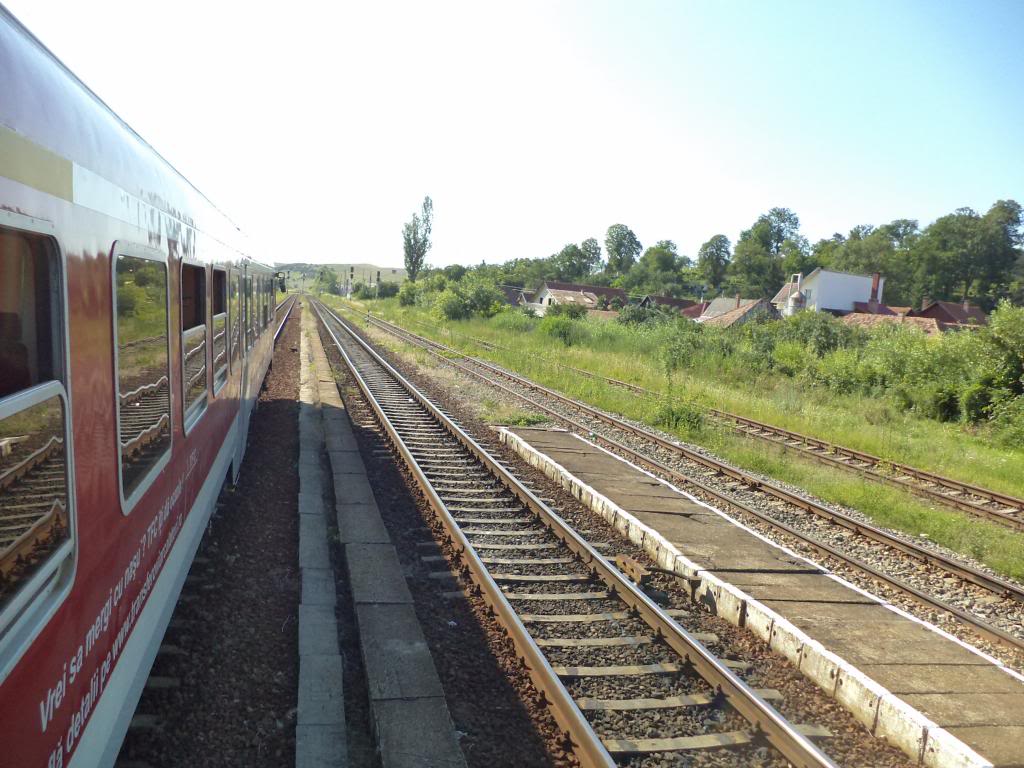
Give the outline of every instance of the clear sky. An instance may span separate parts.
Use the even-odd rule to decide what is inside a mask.
[[[393,267],[402,264],[401,226],[429,193],[435,204],[434,246],[427,263],[440,265],[544,256],[625,222],[646,245],[672,238],[690,256],[716,232],[735,239],[762,212],[777,205],[794,209],[811,241],[860,224],[915,217],[924,224],[961,206],[985,210],[999,198],[1024,199],[1024,0],[984,1],[641,2],[444,2],[227,2],[223,0],[3,0],[9,9],[136,130],[251,235],[256,257],[271,261],[368,261]]]

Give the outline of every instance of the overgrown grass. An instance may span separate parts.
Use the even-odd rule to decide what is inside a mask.
[[[374,312],[426,336],[507,367],[559,391],[603,409],[646,423],[712,450],[737,465],[804,488],[824,500],[858,509],[879,523],[914,535],[924,534],[937,543],[972,556],[1001,573],[1024,579],[1024,536],[964,514],[932,507],[904,491],[879,485],[736,435],[730,430],[700,416],[700,406],[715,407],[953,477],[1024,497],[1024,453],[988,444],[984,434],[899,412],[885,402],[854,395],[838,395],[804,387],[785,377],[704,376],[698,368],[668,380],[658,364],[656,338],[610,323],[585,320],[582,340],[570,346],[535,332],[536,321],[516,313],[503,313],[487,320],[468,320],[441,326],[423,310],[398,306],[395,300],[361,303],[361,311],[371,305]],[[556,358],[560,363],[636,384],[663,394],[661,398],[647,397],[552,364]],[[489,350],[470,336],[502,347]]]

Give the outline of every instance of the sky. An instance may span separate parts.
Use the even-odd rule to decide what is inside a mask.
[[[998,199],[1024,200],[1024,45],[1024,0],[927,0],[733,1],[569,0],[498,2],[265,2],[118,0],[2,0],[12,12],[112,108],[249,235],[255,257],[270,262],[361,262],[402,266],[401,226],[430,194],[435,205],[431,265],[495,263],[518,257],[543,257],[624,222],[646,246],[667,238],[693,258],[704,241],[721,232],[733,241],[763,213],[776,205],[793,209],[811,242],[862,225],[913,217],[924,225],[962,205],[984,211]]]

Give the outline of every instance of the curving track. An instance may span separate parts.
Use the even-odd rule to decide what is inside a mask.
[[[791,536],[823,556],[834,559],[890,589],[929,612],[938,612],[950,617],[985,640],[1016,652],[1024,651],[1024,643],[1020,623],[1010,619],[1001,626],[973,610],[989,600],[1001,600],[1007,605],[1003,613],[1020,612],[1024,601],[1024,588],[893,534],[665,438],[653,432],[572,399],[501,368],[405,330],[398,326],[370,316],[370,323],[410,344],[421,347],[463,372],[522,401],[567,427],[711,500],[752,517],[776,531]],[[892,568],[873,565],[826,540],[759,508],[749,500],[764,497],[811,515],[856,536],[856,543],[866,543],[891,558],[911,559],[919,564],[896,576]],[[943,591],[950,577],[966,582],[978,595],[956,602],[946,597]],[[670,464],[676,460],[694,468],[684,473]],[[923,578],[914,578],[917,569],[925,571]],[[526,390],[537,396],[527,396],[520,390]],[[570,417],[566,409],[579,415]]]
[[[675,752],[719,753],[726,764],[736,764],[737,750],[765,741],[776,751],[767,764],[821,766],[834,764],[803,734],[828,735],[820,728],[790,724],[765,700],[779,696],[773,691],[753,691],[726,661],[711,654],[698,638],[686,631],[503,466],[360,339],[340,318],[316,305],[318,315],[389,438],[403,458],[461,556],[462,564],[504,625],[561,727],[571,736],[575,752],[584,765],[607,765]],[[679,711],[674,732],[646,739],[628,730],[652,710]],[[601,680],[601,696],[570,695],[564,680]],[[648,682],[670,680],[669,687]]]

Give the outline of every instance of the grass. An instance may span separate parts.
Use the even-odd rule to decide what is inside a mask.
[[[589,337],[571,348],[528,327],[508,328],[508,319],[460,321],[443,327],[423,309],[400,307],[395,300],[372,301],[372,311],[424,335],[507,367],[563,393],[598,407],[657,427],[714,451],[733,464],[801,487],[827,501],[858,509],[877,523],[917,536],[924,535],[947,548],[970,555],[1008,577],[1024,578],[1024,535],[966,514],[934,507],[901,490],[883,486],[740,436],[699,416],[700,406],[711,406],[973,483],[1024,497],[1024,453],[987,444],[986,434],[901,413],[884,401],[830,393],[802,386],[782,376],[752,378],[714,376],[692,368],[669,383],[657,363],[657,351],[642,334],[627,335],[621,327],[604,328],[600,322],[587,322]],[[645,397],[597,379],[591,379],[551,364],[556,357],[559,362],[671,395],[669,409],[662,398]],[[499,345],[505,349],[486,349],[468,336]],[[370,301],[358,304],[364,312]]]

